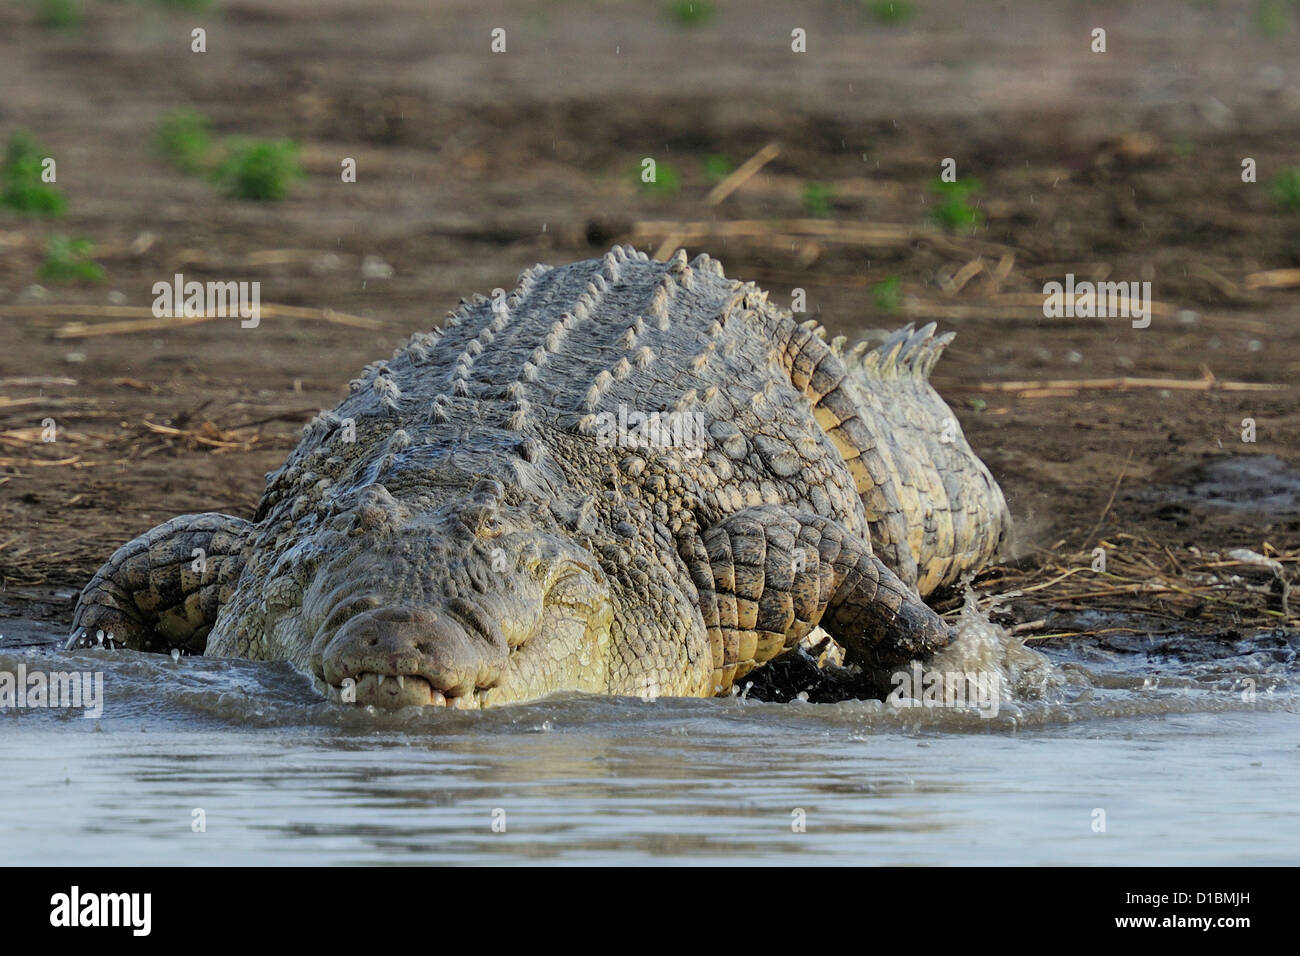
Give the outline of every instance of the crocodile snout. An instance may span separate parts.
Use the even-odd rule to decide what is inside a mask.
[[[381,607],[359,613],[349,619],[322,647],[317,673],[346,701],[388,707],[415,705],[479,707],[478,695],[495,685],[506,667],[509,650],[504,640],[467,607],[462,615],[451,610],[408,607]]]

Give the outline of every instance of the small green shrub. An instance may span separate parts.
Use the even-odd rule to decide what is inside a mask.
[[[703,25],[714,17],[716,11],[711,0],[670,0],[666,8],[668,16],[681,26],[692,27]]]
[[[1256,28],[1261,35],[1273,39],[1286,35],[1290,30],[1289,14],[1285,0],[1257,0],[1254,13],[1254,19]]]
[[[804,186],[802,196],[803,208],[810,217],[825,218],[831,216],[831,205],[834,195],[834,189],[831,185],[819,183],[809,183]]]
[[[664,162],[657,162],[655,166],[655,180],[648,182],[641,178],[641,171],[639,166],[637,176],[643,190],[654,193],[670,194],[677,192],[680,186],[680,178],[676,168]]]
[[[62,215],[66,205],[64,197],[54,186],[42,180],[43,164],[47,154],[28,133],[16,132],[11,138],[7,147],[4,162],[0,169],[0,205],[25,214],[48,216]]]
[[[213,144],[207,118],[192,110],[180,109],[167,114],[155,133],[155,144],[159,153],[178,170],[191,174],[206,172],[212,165]]]
[[[1291,167],[1280,174],[1272,183],[1272,190],[1277,200],[1282,207],[1290,211],[1300,211],[1300,167]]]
[[[867,13],[878,22],[888,24],[900,24],[912,19],[916,11],[914,6],[906,0],[867,0],[865,7]]]
[[[703,163],[703,170],[705,177],[709,182],[716,183],[726,178],[733,170],[733,166],[725,156],[719,155],[711,155],[704,158]]]
[[[231,140],[227,145],[227,155],[216,168],[214,178],[227,194],[237,198],[262,201],[276,201],[285,197],[292,182],[305,174],[297,160],[299,146],[291,140]]]
[[[46,258],[39,271],[40,278],[53,281],[85,281],[98,282],[104,278],[104,269],[90,258],[93,247],[90,240],[56,235],[50,238]]]
[[[76,0],[37,0],[37,20],[40,26],[55,30],[69,30],[79,26],[81,19],[81,11]]]
[[[873,302],[880,311],[891,314],[895,313],[899,310],[901,302],[901,279],[894,274],[874,285],[871,291]]]
[[[969,203],[969,197],[981,187],[978,181],[971,179],[954,182],[946,182],[940,179],[932,183],[932,190],[941,200],[931,211],[930,216],[938,223],[951,231],[972,230],[983,221],[982,214]]]

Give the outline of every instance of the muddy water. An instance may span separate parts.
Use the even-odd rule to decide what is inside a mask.
[[[1297,863],[1300,854],[1295,798],[1300,789],[1300,639],[1279,635],[1179,645],[1174,653],[1080,645],[1038,653],[965,611],[960,644],[941,661],[947,670],[997,675],[999,697],[963,707],[898,707],[876,701],[833,704],[614,699],[565,696],[493,712],[369,712],[314,700],[307,680],[286,666],[93,650],[57,652],[52,631],[8,620],[0,671],[75,670],[103,674],[102,714],[88,719],[80,709],[23,708],[0,711],[0,862],[241,864],[614,862],[961,863]]]

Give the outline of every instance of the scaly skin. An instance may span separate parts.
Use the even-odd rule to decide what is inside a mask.
[[[390,360],[369,365],[344,403],[313,420],[284,466],[272,474],[253,522],[218,514],[176,518],[121,548],[83,591],[72,641],[109,630],[126,646],[154,651],[177,645],[211,655],[291,661],[337,699],[384,705],[489,706],[570,690],[606,694],[710,696],[727,692],[745,673],[789,651],[819,623],[869,670],[896,667],[945,645],[950,631],[920,598],[988,561],[1010,527],[1002,494],[927,378],[948,338],[904,328],[874,350],[826,342],[815,323],[799,324],[752,285],[727,280],[708,256],[657,262],[629,248],[615,248],[602,259],[528,270],[510,296],[464,303],[441,330],[418,334]],[[676,412],[677,433],[648,435],[635,416]]]

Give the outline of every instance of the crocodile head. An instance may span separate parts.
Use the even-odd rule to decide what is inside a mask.
[[[309,667],[336,700],[388,707],[423,705],[475,708],[537,697],[554,690],[606,691],[611,608],[606,580],[592,555],[531,510],[506,504],[501,483],[485,478],[465,495],[432,507],[396,499],[382,484],[365,486],[335,523],[335,536],[303,597],[303,619],[310,642]]]

